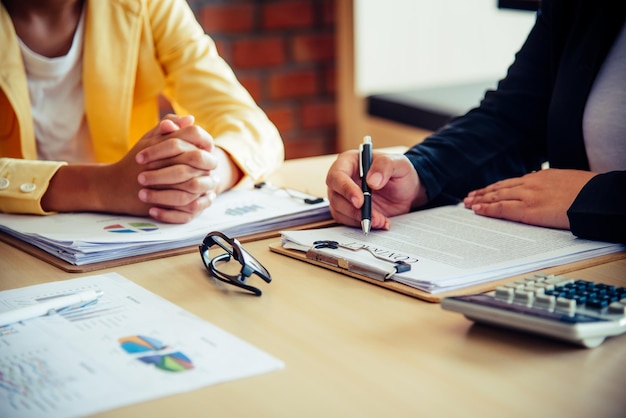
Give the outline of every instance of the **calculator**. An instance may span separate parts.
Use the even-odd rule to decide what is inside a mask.
[[[598,346],[608,337],[616,336],[626,332],[626,288],[591,281],[577,280],[558,275],[544,275],[538,274],[509,282],[497,287],[494,291],[482,294],[446,297],[441,300],[442,309],[460,313],[472,321],[533,333],[581,345],[590,348]]]

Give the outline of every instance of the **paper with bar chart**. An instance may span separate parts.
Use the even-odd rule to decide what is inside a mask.
[[[0,292],[0,312],[89,289],[101,290],[105,293],[96,303],[0,328],[0,417],[71,417],[84,416],[138,402],[191,390],[214,384],[264,373],[285,367],[281,361],[201,319],[115,273],[110,273]]]

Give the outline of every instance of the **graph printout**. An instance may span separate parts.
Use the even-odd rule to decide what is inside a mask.
[[[195,389],[217,383],[259,374],[282,368],[282,362],[120,276],[113,273],[45,284],[0,292],[0,312],[28,305],[75,292],[91,289],[102,290],[105,294],[94,304],[0,328],[0,418],[38,417],[74,417],[92,414],[134,403]]]

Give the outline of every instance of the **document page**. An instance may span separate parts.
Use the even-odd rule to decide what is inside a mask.
[[[214,384],[264,373],[282,368],[282,362],[175,305],[116,274],[104,274],[0,292],[0,313],[84,290],[102,290],[104,295],[93,305],[18,323],[0,328],[0,416],[13,418],[30,417],[47,418],[84,416],[138,402],[191,390]]]
[[[622,245],[578,239],[568,231],[538,227],[480,216],[460,205],[435,208],[394,217],[390,231],[372,231],[367,237],[358,229],[343,226],[305,231],[282,231],[283,247],[304,249],[320,240],[334,240],[346,247],[367,248],[367,251],[350,251],[343,248],[322,250],[330,254],[339,254],[347,259],[357,258],[361,262],[369,259],[372,265],[380,265],[379,260],[373,257],[372,253],[391,262],[404,261],[411,265],[411,270],[394,276],[393,280],[433,293],[506,277],[622,250]]]

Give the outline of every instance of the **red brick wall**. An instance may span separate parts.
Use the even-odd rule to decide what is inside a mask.
[[[335,0],[188,0],[204,29],[216,42],[220,53],[232,67],[239,79],[279,129],[284,140],[287,159],[326,154],[336,152],[337,129],[336,125],[335,74]]]

